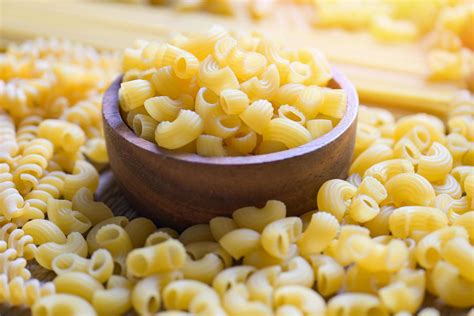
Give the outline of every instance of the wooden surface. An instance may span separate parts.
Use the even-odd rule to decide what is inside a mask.
[[[352,85],[343,75],[335,70],[333,86],[346,90],[348,103],[346,112],[337,126],[327,134],[302,146],[288,150],[270,154],[235,157],[204,157],[194,154],[179,154],[160,149],[157,145],[139,137],[126,125],[120,115],[117,97],[120,79],[116,80],[104,96],[103,105],[104,130],[111,166],[130,201],[138,212],[161,223],[180,229],[192,224],[206,223],[215,216],[230,216],[235,209],[246,206],[263,206],[267,200],[276,199],[286,203],[289,215],[298,215],[316,208],[316,194],[322,184],[327,180],[346,177],[354,147],[358,102],[357,95]]]

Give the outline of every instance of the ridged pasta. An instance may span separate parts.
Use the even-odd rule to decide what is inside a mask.
[[[379,298],[373,295],[362,293],[343,293],[336,296],[330,299],[327,305],[327,310],[326,314],[329,316],[344,315],[351,315],[355,313],[368,314],[366,313],[372,312],[377,315],[388,315],[388,313],[382,302],[379,299]]]
[[[267,225],[277,220],[285,218],[286,214],[286,208],[285,204],[279,201],[273,200],[269,200],[263,208],[250,207],[246,207],[235,210],[232,214],[233,219],[236,225],[243,228],[247,228],[258,232],[262,232]]]
[[[335,180],[330,180],[324,183],[319,190],[317,195],[317,199],[318,209],[329,213],[335,216],[339,222],[341,221],[349,207],[352,197],[356,194],[357,188],[347,182],[342,180],[334,179]]]
[[[459,274],[459,269],[449,263],[444,261],[441,261],[437,263],[432,272],[432,282],[437,295],[445,302],[450,305],[462,308],[467,308],[472,306],[472,297],[474,293],[474,282],[461,278]]]
[[[62,253],[75,253],[82,257],[86,257],[88,249],[87,244],[85,240],[81,234],[77,232],[71,232],[67,237],[67,241],[61,244],[54,242],[47,242],[43,244],[38,247],[34,256],[36,261],[43,267],[49,270],[53,269],[52,268],[52,262],[56,257]]]
[[[343,267],[336,261],[329,256],[317,254],[309,256],[309,261],[311,265],[314,272],[316,287],[317,290],[322,296],[327,297],[332,295],[336,293],[341,289],[343,285],[344,277],[345,272]]]
[[[174,270],[183,266],[186,258],[185,250],[181,243],[175,240],[171,239],[159,244],[142,248],[132,250],[127,256],[126,263],[127,269],[132,275],[141,276],[147,276],[153,273],[160,272],[168,272]]]
[[[72,232],[76,232],[85,233],[92,225],[91,221],[85,216],[81,213],[72,209],[72,202],[66,200],[62,200],[48,199],[48,205],[47,212],[49,220],[56,224],[63,232],[63,233],[67,235]]]
[[[85,143],[85,135],[83,130],[79,126],[65,121],[53,119],[49,119],[41,122],[38,128],[38,137],[47,139],[51,141],[56,148],[60,148],[69,153],[74,153],[78,151],[80,147]]]
[[[77,191],[74,195],[72,199],[72,209],[73,209],[81,213],[94,225],[104,220],[113,216],[112,212],[108,206],[102,202],[98,202],[94,201],[93,194],[88,188],[84,187]]]
[[[54,242],[59,244],[67,242],[66,236],[59,226],[50,220],[40,219],[35,219],[26,223],[22,228],[22,229],[27,235],[31,236],[35,245],[41,245],[48,242]]]
[[[245,284],[250,275],[257,269],[251,266],[247,266],[241,265],[243,266],[237,266],[226,269],[218,273],[215,277],[212,283],[212,286],[217,293],[222,297],[225,293],[225,292],[238,284]]]
[[[326,310],[326,305],[322,297],[314,291],[310,289],[301,286],[293,285],[290,285],[281,287],[275,290],[273,299],[276,307],[284,306],[288,305],[297,307],[305,315],[320,315],[325,314]]]
[[[432,205],[435,198],[435,192],[431,184],[423,177],[417,174],[411,173],[405,173],[396,175],[386,182],[385,185],[390,201],[397,207],[409,205],[414,205],[427,206]]]
[[[300,236],[302,232],[302,223],[299,217],[288,217],[274,221],[266,226],[263,230],[261,236],[261,243],[266,252],[277,258],[284,258],[289,252],[290,245],[296,241]]]
[[[37,115],[25,116],[19,123],[16,135],[16,139],[18,144],[18,151],[23,153],[23,150],[28,143],[37,137],[38,127],[43,119],[41,116]]]
[[[57,316],[66,314],[71,315],[77,316],[84,315],[89,315],[93,316],[97,315],[90,303],[83,299],[79,297],[74,295],[64,294],[53,294],[40,299],[33,305],[32,310],[33,314],[38,315],[44,315]]]
[[[302,235],[297,242],[301,255],[306,256],[319,253],[325,250],[325,249],[337,235],[339,231],[339,223],[334,216],[325,212],[321,211],[313,214],[309,223]]]
[[[427,153],[419,158],[417,172],[419,174],[431,182],[443,181],[449,173],[453,165],[453,160],[450,153],[447,148],[438,142],[434,142],[431,146]]]
[[[444,227],[448,226],[448,219],[445,213],[443,213],[440,209],[424,206],[406,206],[394,210],[389,219],[389,225],[391,233],[396,237],[403,238],[410,237],[417,241],[431,232]]]
[[[249,253],[253,251],[258,249],[260,244],[260,234],[253,230],[245,228],[240,228],[231,231],[226,234],[219,239],[219,244],[236,260],[238,260]]]
[[[277,68],[273,63],[258,77],[254,77],[244,82],[240,85],[241,90],[247,94],[249,98],[252,102],[256,100],[263,99],[271,99],[274,94],[278,88],[280,84],[280,76]]]
[[[73,198],[77,191],[84,187],[89,189],[92,193],[97,189],[99,180],[99,175],[95,167],[86,161],[80,161],[75,162],[74,168],[72,174],[67,174],[64,179],[63,194],[65,198],[70,200]]]
[[[175,149],[188,144],[197,138],[203,132],[204,124],[201,118],[195,112],[187,110],[181,110],[179,113],[177,118],[172,122],[161,122],[156,129],[155,134],[155,139],[158,145],[168,149]]]
[[[310,132],[306,128],[295,122],[291,120],[284,118],[274,118],[268,123],[262,133],[264,141],[276,141],[281,142],[289,148],[297,147],[308,142],[312,139]]]

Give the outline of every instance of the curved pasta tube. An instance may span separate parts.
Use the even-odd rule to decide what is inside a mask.
[[[272,311],[270,307],[259,301],[251,301],[248,289],[242,284],[238,284],[233,287],[224,293],[223,298],[223,305],[227,313],[234,316],[241,315],[272,315]]]
[[[66,237],[62,230],[52,221],[48,220],[40,219],[34,219],[34,220],[27,222],[22,228],[25,234],[31,236],[35,245],[41,245],[48,242],[62,243],[66,243]]]
[[[270,122],[273,116],[274,109],[271,103],[267,100],[261,99],[252,102],[239,116],[243,122],[258,134],[263,134],[266,127]]]
[[[225,267],[231,267],[233,262],[231,255],[224,250],[217,242],[212,242],[204,241],[202,242],[196,242],[188,244],[185,247],[187,253],[192,257],[196,259],[202,258],[208,254],[212,253],[218,256],[220,260],[221,260]]]
[[[442,250],[445,244],[449,241],[454,238],[462,238],[467,239],[468,237],[467,232],[461,227],[452,226],[439,229],[427,235],[421,239],[418,243],[416,247],[416,257],[419,265],[426,269],[431,269],[435,266],[438,261],[442,259]]]
[[[277,67],[273,63],[265,69],[265,71],[258,77],[254,77],[240,84],[240,89],[247,94],[247,95],[252,102],[256,100],[263,99],[271,99],[280,85],[280,76]]]
[[[273,306],[273,292],[276,285],[277,279],[282,269],[278,266],[270,266],[265,268],[258,270],[248,277],[246,284],[247,290],[248,288],[249,298],[254,301],[259,301],[263,303],[268,306]]]
[[[227,152],[223,144],[223,138],[211,135],[201,135],[197,138],[196,145],[196,150],[199,155],[207,157],[211,157],[215,156],[219,157],[226,156]]]
[[[275,286],[296,285],[303,286],[309,288],[313,286],[314,281],[314,277],[312,269],[310,264],[302,257],[298,256],[293,258],[282,264],[281,268],[282,268],[275,281]]]
[[[436,196],[432,185],[423,177],[417,174],[409,173],[402,174],[399,174],[393,177],[384,184],[387,191],[390,201],[397,207],[410,205],[427,206],[431,205]]]
[[[280,118],[284,118],[295,122],[303,126],[305,126],[306,120],[306,118],[303,113],[293,106],[289,105],[283,105],[279,107],[278,111],[278,115]]]
[[[452,169],[451,174],[458,182],[461,186],[464,192],[468,193],[466,192],[464,187],[466,179],[471,175],[474,174],[474,166],[459,166]]]
[[[449,174],[443,181],[437,184],[432,184],[434,190],[437,196],[438,195],[443,194],[447,194],[453,198],[453,199],[457,199],[461,198],[462,194],[462,190],[460,185],[453,176]]]
[[[350,239],[354,237],[359,235],[364,236],[369,236],[370,231],[366,228],[360,226],[352,225],[342,225],[339,234],[338,239],[334,240],[327,248],[324,253],[325,254],[334,258],[337,262],[343,266],[346,266],[353,262],[353,259],[350,251]]]
[[[271,102],[277,107],[286,104],[295,104],[301,111],[306,112],[302,109],[307,106],[309,101],[315,101],[312,99],[316,99],[316,96],[309,97],[316,91],[312,91],[315,89],[309,89],[306,96],[302,97],[303,92],[308,88],[302,84],[298,84],[291,83],[287,84],[284,84],[280,86],[272,97]],[[320,91],[319,86],[317,90]],[[314,85],[310,88],[315,87]],[[311,94],[308,92],[313,92]]]
[[[266,57],[268,64],[274,64],[277,68],[281,83],[285,82],[287,76],[289,72],[289,67],[290,61],[282,56],[280,49],[276,43],[270,40],[266,39],[262,39],[259,44],[257,51],[261,53]]]
[[[375,144],[376,140],[380,139],[381,133],[376,127],[360,122],[357,126],[356,134],[357,134],[354,151],[354,157],[357,157],[364,151],[374,144]]]
[[[450,133],[446,138],[446,146],[451,154],[453,159],[454,165],[459,165],[463,163],[464,157],[466,157],[469,150],[472,144],[462,135],[455,133]]]
[[[84,187],[88,188],[91,192],[95,192],[98,186],[99,180],[99,175],[97,171],[93,165],[88,162],[84,160],[80,160],[75,163],[72,174],[67,174],[64,179],[63,194],[65,199],[72,200],[76,192],[80,189]]]
[[[117,257],[124,256],[133,248],[132,243],[128,234],[125,229],[121,226],[116,224],[108,224],[101,227],[97,232],[96,237],[96,241],[100,248],[106,249],[111,253],[113,257]]]
[[[357,188],[346,181],[337,179],[333,179],[325,182],[318,191],[317,198],[318,209],[329,213],[335,216],[339,222],[341,222],[350,204],[350,202],[357,190]]]
[[[342,118],[346,110],[347,104],[347,97],[346,93],[343,89],[339,89],[323,88],[323,98],[322,102],[318,107],[319,113],[338,119]]]
[[[299,85],[291,84],[283,86],[276,92],[280,94],[287,90],[292,93],[289,102],[284,102],[279,104],[294,104],[296,108],[300,110],[308,120],[312,120],[316,117],[320,110],[320,107],[323,103],[323,90],[318,86],[310,86],[306,87]],[[284,100],[288,98],[285,95],[284,97],[278,96],[276,100]],[[332,128],[332,121],[331,123],[331,130]]]
[[[50,220],[58,226],[66,235],[72,232],[78,232],[83,233],[87,231],[91,226],[90,220],[81,213],[76,211],[72,211],[72,202],[65,200],[48,199],[47,213]]]
[[[465,115],[459,116],[455,116],[449,119],[447,124],[449,129],[450,133],[458,133],[462,135],[467,139],[470,141],[474,141],[474,129],[472,126],[474,123],[472,117]]]
[[[266,252],[277,258],[284,258],[289,252],[290,244],[294,243],[300,236],[302,232],[302,223],[300,218],[296,217],[287,217],[273,222],[267,225],[262,232],[261,237],[261,243]]]
[[[393,157],[396,158],[402,159],[406,159],[410,161],[415,165],[417,165],[422,154],[420,150],[409,138],[405,137],[401,139],[394,145],[393,150]]]
[[[276,307],[286,305],[290,305],[298,307],[303,313],[303,314],[308,316],[313,315],[324,315],[326,312],[326,304],[322,297],[318,293],[311,289],[302,286],[294,285],[286,285],[276,289],[273,295],[274,296],[273,300]]]
[[[372,166],[376,164],[390,159],[395,157],[394,150],[389,146],[385,144],[374,144],[363,151],[358,155],[352,163],[349,172],[349,174],[357,173],[362,175]]]
[[[380,211],[378,203],[371,197],[367,195],[363,194],[357,194],[352,200],[352,202],[348,210],[348,214],[352,220],[353,220],[357,223],[364,223],[369,221],[376,217]]]
[[[245,155],[250,154],[254,151],[257,145],[257,135],[254,131],[249,128],[245,126],[241,126],[240,130],[232,137],[228,141],[229,147],[234,150],[241,154]]]
[[[387,192],[384,186],[376,179],[372,177],[368,176],[366,176],[361,182],[357,189],[357,194],[359,194],[369,196],[378,204],[382,203],[387,197]]]
[[[425,270],[414,270],[404,269],[394,276],[390,284],[380,289],[379,295],[382,302],[390,312],[395,313],[405,311],[412,313],[415,313],[421,306],[423,302],[425,291]]]
[[[16,162],[16,166],[13,172],[13,179],[19,191],[22,195],[26,195],[38,182],[44,173],[45,169],[47,168],[48,160],[52,158],[53,152],[53,144],[47,139],[38,138],[33,140],[24,148],[22,156]]]
[[[414,173],[414,167],[412,163],[408,160],[404,159],[392,159],[390,160],[383,161],[372,166],[364,172],[364,177],[370,176],[376,179],[384,185],[388,180],[397,175],[407,173]]]
[[[330,316],[343,315],[341,316],[360,315],[366,315],[372,313],[375,315],[388,315],[387,311],[380,300],[376,296],[368,294],[358,293],[343,293],[336,296],[330,299],[327,305],[327,310],[326,315]]]
[[[419,158],[417,172],[419,174],[431,182],[435,182],[444,180],[451,170],[453,165],[453,160],[451,155],[448,149],[444,146],[438,142],[434,142],[431,146],[426,155],[423,155]]]
[[[183,245],[187,245],[191,243],[202,242],[206,241],[213,242],[214,240],[211,229],[209,224],[196,224],[185,229],[179,236],[179,240]]]
[[[178,310],[188,310],[193,313],[190,307],[202,297],[206,299],[209,305],[220,305],[219,298],[216,292],[209,286],[201,282],[192,280],[178,280],[170,282],[167,286],[166,284],[162,295],[165,308],[169,310],[177,309]]]
[[[136,276],[147,276],[153,273],[162,272],[168,272],[184,266],[186,255],[185,249],[182,244],[178,241],[171,239],[159,244],[147,247],[135,249],[128,253],[126,261],[127,271]]]
[[[206,122],[204,130],[207,133],[219,137],[223,139],[227,139],[233,137],[241,129],[242,125],[240,120],[238,116],[234,115],[227,115],[223,114],[215,117],[206,119]]]
[[[221,68],[212,56],[208,56],[200,65],[199,68],[198,75],[197,75],[200,86],[206,87],[218,95],[224,90],[229,89],[239,89],[239,83],[237,78],[231,68],[226,66],[226,67]]]
[[[463,277],[471,282],[474,282],[474,273],[472,267],[472,259],[474,256],[474,247],[469,243],[468,239],[463,236],[464,238],[460,237],[456,237],[447,241],[444,245],[442,249],[442,255],[445,260],[449,263],[454,266],[459,270],[459,274]]]
[[[33,305],[32,309],[32,313],[35,315],[60,316],[63,315],[72,315],[76,316],[85,315],[95,316],[97,314],[93,307],[85,300],[79,297],[74,295],[64,294],[57,294],[44,297],[40,299]]]
[[[185,146],[197,138],[204,131],[204,125],[203,121],[197,113],[189,110],[181,110],[176,119],[172,122],[161,122],[156,129],[155,134],[155,140],[159,146],[169,149],[176,149]]]
[[[427,129],[432,140],[435,141],[441,142],[444,140],[445,130],[443,122],[438,118],[434,116],[426,114],[416,114],[403,117],[397,121],[394,133],[394,138],[396,141],[400,139],[416,126],[421,126]]]
[[[131,241],[133,248],[143,247],[149,235],[156,231],[156,227],[154,223],[150,220],[143,217],[139,217],[132,220],[125,226],[125,230],[129,237]]]
[[[14,306],[23,305],[30,307],[42,299],[55,294],[55,285],[51,282],[42,283],[36,279],[26,281],[20,277],[15,277],[9,281],[6,275],[2,274],[0,277],[0,290],[3,302]]]
[[[96,236],[99,229],[104,226],[110,224],[114,224],[122,226],[120,227],[125,227],[128,225],[129,221],[127,217],[123,216],[115,216],[110,218],[109,218],[102,221],[93,226],[88,233],[87,238],[87,242],[90,255],[91,254],[96,250],[100,248],[100,247],[96,240]]]
[[[439,261],[435,266],[432,272],[432,276],[431,277],[436,294],[446,303],[452,306],[463,308],[467,308],[472,306],[472,298],[474,295],[474,282],[467,280],[464,278],[460,277],[459,271],[456,267],[449,263],[444,261]]]
[[[161,306],[161,292],[163,288],[171,282],[182,278],[182,274],[178,272],[171,272],[169,273],[155,274],[138,281],[133,288],[131,294],[131,302],[134,309],[141,314],[153,314],[159,311]]]
[[[336,293],[342,288],[344,279],[345,272],[343,267],[336,261],[330,256],[317,254],[318,255],[311,255],[309,258],[312,268],[314,272],[314,276],[316,284],[316,289],[322,296],[327,297],[332,295]]]
[[[454,220],[452,224],[453,226],[457,226],[464,227],[467,232],[469,236],[470,242],[474,244],[474,211],[470,211],[463,214]]]
[[[431,232],[447,226],[448,224],[448,219],[445,213],[436,208],[421,206],[406,206],[394,210],[389,219],[389,225],[392,235],[399,238],[411,238],[417,241],[419,240]]]
[[[305,256],[313,254],[317,254],[325,250],[328,245],[335,239],[339,231],[340,224],[335,217],[328,213],[320,211],[313,214],[309,223],[302,235],[297,242],[301,255]]]
[[[374,273],[366,270],[359,266],[355,264],[347,268],[346,275],[344,281],[344,291],[351,292],[358,292],[377,295],[379,290],[390,283],[391,273]]]
[[[288,253],[282,258],[277,258],[269,254],[262,247],[246,255],[243,260],[243,264],[253,266],[257,268],[262,268],[271,266],[275,265],[279,265],[294,257],[298,255],[298,248],[295,244],[291,244],[288,249]]]
[[[253,77],[259,76],[265,69],[267,65],[267,61],[265,57],[261,54],[256,52],[250,51],[245,51],[237,47],[233,47],[230,51],[227,58],[226,62],[234,72],[236,76],[240,82],[245,81]]]
[[[245,284],[250,275],[257,269],[251,266],[241,265],[243,266],[237,266],[226,269],[218,273],[214,278],[212,282],[212,286],[217,293],[222,297],[228,289],[232,288],[238,284]]]
[[[194,259],[188,255],[183,266],[181,268],[182,273],[183,271],[184,278],[189,279],[200,281],[204,283],[211,284],[215,276],[225,268],[224,264],[218,255],[213,253],[209,253],[204,256],[205,257]]]
[[[14,249],[18,257],[23,257],[27,260],[32,259],[35,255],[37,249],[35,245],[31,236],[27,234],[21,229],[16,225],[8,221],[0,220],[0,233],[1,241],[5,241],[9,249]]]
[[[91,302],[95,291],[104,289],[103,285],[98,281],[86,273],[80,272],[67,272],[57,276],[53,281],[55,285],[57,293],[62,293],[74,295],[78,296],[90,302]]]
[[[197,35],[192,37],[182,38],[180,43],[176,43],[177,46],[191,53],[195,56],[200,60],[204,59],[207,55],[211,54],[214,49],[215,44],[220,40],[229,36],[228,32],[221,26],[212,26],[206,33]]]
[[[372,272],[394,272],[398,271],[408,263],[408,250],[404,242],[398,239],[393,239],[384,244],[379,243],[367,236],[357,235],[352,237],[348,241],[348,248],[354,261],[361,267],[366,270]]]
[[[109,162],[109,158],[108,153],[106,148],[106,144],[104,139],[97,137],[93,138],[89,138],[81,149],[87,158],[95,163],[100,164],[105,164]]]
[[[53,259],[62,253],[75,253],[82,257],[86,257],[87,253],[87,244],[83,237],[80,233],[76,232],[71,232],[67,237],[67,241],[63,244],[52,242],[48,242],[43,244],[38,247],[35,256],[35,260],[43,267],[49,270],[53,269],[52,268],[52,263]]]
[[[78,190],[74,195],[72,199],[72,209],[78,211],[88,218],[93,226],[94,225],[104,220],[113,216],[112,212],[108,206],[101,202],[95,202],[93,197],[93,193],[87,188],[85,187]]]
[[[260,234],[253,230],[245,228],[240,228],[229,232],[225,235],[220,238],[219,243],[235,260],[238,260],[249,253],[258,249],[260,245]]]
[[[310,133],[313,139],[319,138],[333,129],[333,124],[331,120],[321,119],[312,119],[314,120],[309,120],[306,122],[306,126]]]
[[[120,315],[125,313],[131,308],[130,293],[130,289],[126,288],[110,288],[112,289],[95,290],[94,295],[92,300],[92,304],[95,310],[100,314],[105,314]]]
[[[38,127],[38,137],[42,138],[46,138],[54,144],[55,148],[59,148],[63,149],[66,153],[73,153],[78,151],[81,146],[85,143],[85,134],[83,130],[78,126],[74,124],[64,121],[55,119],[48,119],[43,121],[42,121]]]
[[[286,214],[286,207],[284,203],[276,200],[268,200],[263,208],[251,207],[244,207],[237,210],[232,213],[233,220],[239,227],[246,228],[259,232],[262,232],[265,227],[269,224],[277,220],[285,218]]]

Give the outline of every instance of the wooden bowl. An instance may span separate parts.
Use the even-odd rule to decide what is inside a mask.
[[[118,91],[121,81],[121,76],[113,82],[105,94],[103,100],[103,113],[105,137],[112,171],[135,210],[145,216],[154,220],[159,225],[182,229],[192,224],[206,223],[212,218],[218,216],[230,216],[235,209],[246,206],[263,206],[267,200],[274,199],[282,201],[287,204],[287,215],[298,215],[316,208],[316,194],[321,185],[327,180],[337,178],[345,178],[351,161],[355,140],[358,99],[355,89],[345,76],[333,69],[334,79],[329,86],[345,89],[348,99],[347,110],[337,126],[327,134],[302,146],[280,152],[262,155],[235,157],[203,157],[196,154],[179,154],[160,148],[155,144],[139,137],[128,127],[122,118],[119,110]]]

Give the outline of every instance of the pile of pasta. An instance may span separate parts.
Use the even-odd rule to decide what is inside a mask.
[[[138,135],[167,149],[191,152],[204,156],[233,156],[253,154],[263,154],[300,146],[327,133],[338,123],[346,109],[347,97],[344,90],[326,87],[332,77],[330,66],[325,58],[319,51],[312,49],[286,49],[258,34],[234,37],[221,27],[215,26],[205,33],[188,36],[180,35],[170,40],[170,44],[144,41],[137,41],[134,47],[125,50],[123,58],[124,77],[119,92],[120,104],[129,125]]]
[[[454,100],[446,124],[438,118],[427,114],[408,115],[397,120],[386,110],[360,106],[354,157],[347,180],[335,179],[327,181],[314,198],[318,209],[298,216],[287,216],[286,204],[273,200],[260,208],[250,206],[236,210],[231,217],[217,217],[206,223],[192,226],[180,233],[170,228],[158,227],[147,218],[116,216],[110,207],[94,198],[100,176],[94,164],[104,162],[88,142],[102,140],[86,122],[93,122],[99,104],[92,102],[102,92],[114,73],[114,57],[62,42],[36,41],[13,47],[1,56],[2,76],[0,133],[0,303],[30,307],[34,315],[118,315],[133,311],[141,315],[328,315],[440,315],[435,308],[421,308],[428,292],[450,306],[467,309],[474,306],[474,98],[467,91]],[[57,275],[52,282],[44,282],[33,277],[26,263],[32,261]],[[57,98],[64,98],[62,110],[51,112]],[[43,91],[41,83],[50,83]]]

